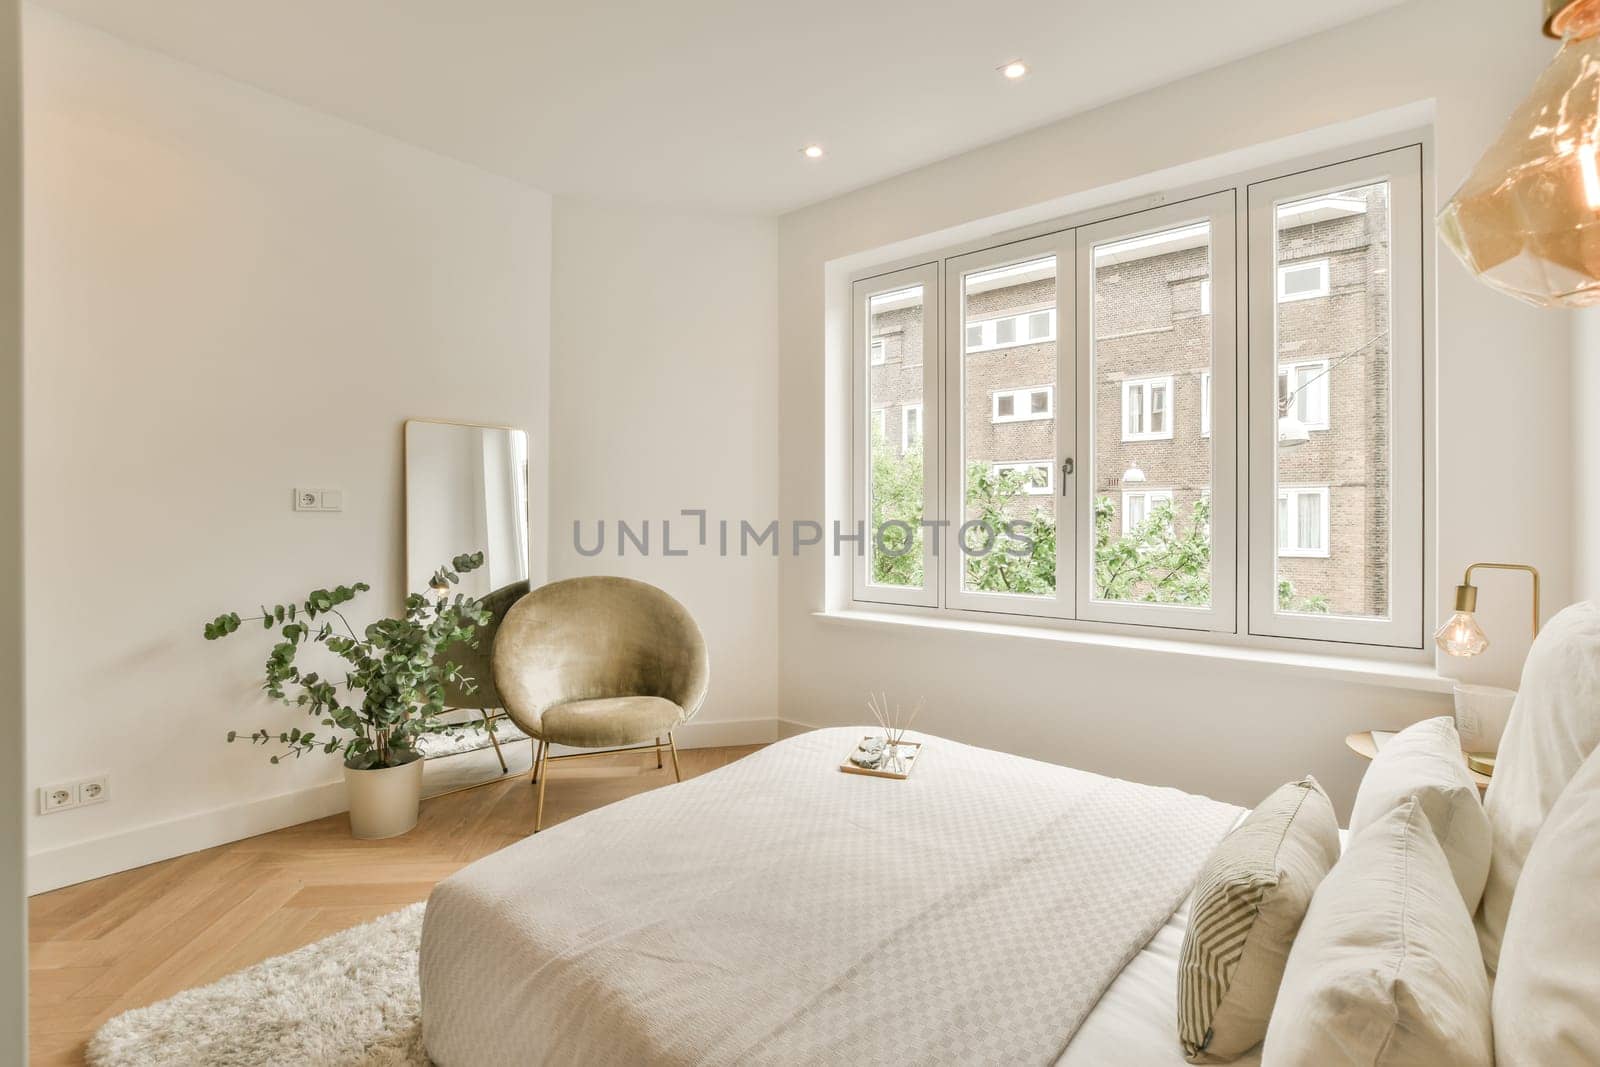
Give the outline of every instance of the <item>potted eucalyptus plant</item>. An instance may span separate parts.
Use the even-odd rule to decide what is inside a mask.
[[[491,618],[475,599],[449,592],[462,574],[482,566],[484,555],[479,552],[458,556],[432,576],[429,595],[409,594],[400,617],[376,620],[357,633],[340,608],[371,588],[365,583],[314,590],[300,602],[264,607],[256,617],[225,613],[204,626],[206,640],[223,639],[251,621],[279,634],[265,662],[263,689],[275,701],[301,708],[327,730],[227,732],[229,742],[246,737],[252,744],[281,746],[284,751],[271,755],[271,763],[317,750],[343,754],[353,836],[378,839],[406,833],[417,823],[423,762],[416,745],[421,735],[442,729],[439,717],[446,709],[446,683],[470,693],[475,687],[456,664],[440,658],[440,651],[460,642],[476,648],[476,634]],[[326,650],[342,666],[342,678],[300,669],[299,656],[315,646]]]

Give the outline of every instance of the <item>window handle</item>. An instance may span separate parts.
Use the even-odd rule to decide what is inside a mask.
[[[1066,480],[1073,475],[1075,468],[1074,460],[1070,457],[1065,459],[1062,465],[1062,486],[1061,495],[1064,497],[1068,495]]]

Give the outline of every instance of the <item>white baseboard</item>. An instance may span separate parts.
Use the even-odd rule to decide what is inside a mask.
[[[780,718],[777,722],[777,733],[778,739],[785,739],[823,728],[818,725]]]
[[[342,780],[307,789],[197,813],[31,854],[27,862],[28,893],[36,894],[343,812],[348,809]],[[684,749],[765,744],[779,739],[779,722],[771,718],[727,721],[690,721],[673,732],[676,744]]]

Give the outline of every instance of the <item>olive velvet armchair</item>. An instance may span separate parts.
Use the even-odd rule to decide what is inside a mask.
[[[671,756],[675,778],[682,780],[672,731],[699,711],[707,690],[710,669],[703,635],[687,610],[667,593],[647,583],[616,577],[585,577],[551,583],[527,593],[504,613],[494,638],[491,662],[494,687],[510,719],[537,743],[533,774],[536,791],[535,833],[541,829],[548,764],[552,761],[628,751],[655,751],[658,768],[662,767],[663,738]],[[551,745],[597,750],[551,756]]]

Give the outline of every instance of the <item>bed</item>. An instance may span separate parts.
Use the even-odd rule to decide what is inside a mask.
[[[991,1062],[1180,1064],[1173,1005],[1186,897],[1207,854],[1244,813],[1233,805],[932,738],[911,779],[901,782],[840,773],[837,766],[863,731],[849,728],[804,733],[704,776],[601,808],[492,855],[439,884],[428,902],[420,955],[424,1039],[440,1067],[502,1063]]]

